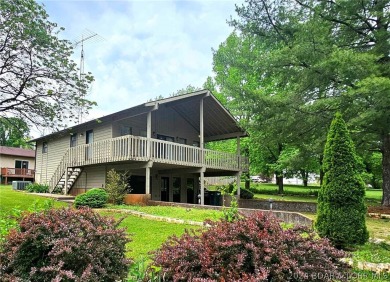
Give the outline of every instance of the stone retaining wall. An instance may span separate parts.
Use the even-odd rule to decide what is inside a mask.
[[[297,224],[301,225],[312,226],[313,222],[311,219],[301,214],[296,212],[274,211],[255,209],[243,208],[239,208],[239,211],[244,214],[248,214],[261,211],[267,213],[271,213],[278,218],[284,222],[289,223]],[[148,201],[148,205],[156,206],[160,205],[161,206],[175,206],[189,208],[198,208],[207,209],[220,210],[223,208],[220,206],[210,206],[206,205],[202,206],[194,204],[176,203],[171,202],[155,201]]]
[[[317,209],[317,204],[310,202],[303,202],[281,201],[277,201],[273,200],[272,205],[272,210],[281,211],[300,212],[304,212],[315,213]],[[271,204],[269,200],[247,199],[239,199],[239,207],[242,208],[257,209],[266,210],[270,210]]]

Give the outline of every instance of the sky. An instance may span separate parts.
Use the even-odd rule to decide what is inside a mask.
[[[167,97],[178,90],[190,85],[201,87],[208,76],[212,76],[212,49],[216,49],[234,29],[226,23],[231,16],[235,17],[235,4],[243,2],[239,0],[223,0],[173,1],[157,0],[153,1],[129,0],[116,1],[72,0],[37,0],[44,5],[50,20],[65,28],[59,36],[75,42],[90,33],[98,35],[84,42],[84,68],[86,72],[91,72],[95,79],[87,97],[98,104],[83,121],[99,117],[134,106],[141,104],[159,96]],[[80,63],[81,48],[77,47],[73,60]]]

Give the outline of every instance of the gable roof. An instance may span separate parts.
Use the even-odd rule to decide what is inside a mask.
[[[95,126],[104,123],[110,123],[125,118],[145,114],[152,110],[157,110],[161,106],[170,107],[175,111],[192,126],[195,130],[199,130],[200,113],[198,103],[202,98],[204,102],[204,133],[205,141],[210,141],[228,139],[234,138],[240,136],[247,136],[246,132],[240,128],[235,119],[231,114],[215,97],[209,90],[202,90],[194,92],[152,101],[114,113],[103,117],[80,124],[67,129],[34,139],[33,141],[37,141],[43,139],[47,140],[62,135],[67,135],[80,129]]]
[[[17,156],[26,157],[35,158],[35,150],[19,148],[12,147],[0,146],[0,155],[4,155]]]

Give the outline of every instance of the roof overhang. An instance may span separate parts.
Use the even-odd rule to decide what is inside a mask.
[[[41,140],[48,140],[62,136],[69,135],[81,129],[86,129],[94,127],[100,124],[104,124],[148,113],[148,112],[157,110],[161,106],[170,107],[175,111],[196,130],[200,132],[200,100],[203,99],[204,115],[204,137],[206,142],[243,137],[247,136],[246,132],[240,128],[236,120],[233,116],[216,98],[209,90],[202,90],[194,92],[149,102],[130,108],[96,119],[44,136],[31,140],[33,142]]]

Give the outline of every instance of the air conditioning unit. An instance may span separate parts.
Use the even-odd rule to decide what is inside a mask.
[[[12,181],[12,188],[15,190],[25,190],[25,187],[30,184],[31,184],[31,181]]]

